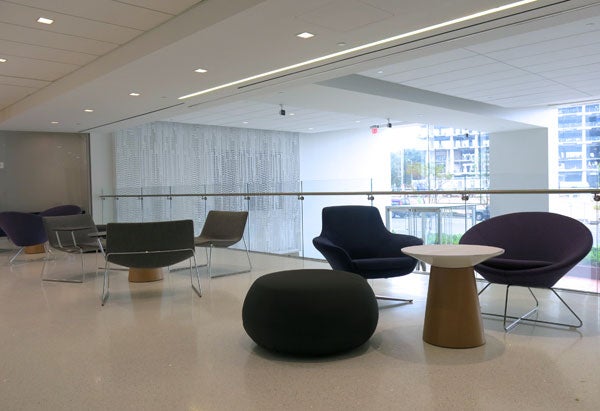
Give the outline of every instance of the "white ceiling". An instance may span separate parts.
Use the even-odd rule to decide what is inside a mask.
[[[535,1],[516,9],[438,29],[340,57],[184,100],[177,97],[201,90],[452,19],[503,4],[509,1],[467,0],[459,2],[376,0],[263,0],[238,0],[234,2],[211,0],[0,0],[0,57],[8,60],[0,65],[0,130],[107,131],[157,120],[305,132],[319,132],[390,123],[430,122],[441,125],[493,131],[531,126],[523,114],[555,104],[600,99],[600,0]],[[294,36],[305,30],[317,35],[304,41]],[[56,21],[49,26],[35,22],[40,15]],[[204,75],[192,71],[200,66],[209,70]],[[129,97],[131,91],[142,93],[139,97]],[[278,114],[282,106],[287,115]]]

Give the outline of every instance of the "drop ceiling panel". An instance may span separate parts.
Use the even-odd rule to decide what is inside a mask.
[[[15,41],[0,40],[0,54],[6,57],[15,56],[35,59],[43,61],[49,61],[61,63],[70,64],[81,66],[90,62],[97,57],[92,54],[73,52],[46,47],[42,47],[33,45],[20,43]]]
[[[162,11],[155,7],[150,9],[148,5],[152,6],[151,2],[139,2],[140,6],[134,5],[132,1],[125,2],[110,0],[94,0],[90,1],[80,0],[18,0],[13,2],[56,13],[64,14],[107,23],[140,30],[147,30],[169,19],[198,1],[160,1],[158,6],[169,11]]]
[[[9,105],[12,101],[20,99],[32,93],[37,89],[34,88],[20,87],[3,84],[1,82],[1,77],[0,80],[0,109]]]
[[[337,0],[328,3],[309,12],[299,15],[298,18],[311,24],[323,27],[336,32],[347,32],[369,24],[381,21],[391,16],[391,14],[382,10],[356,0]]]
[[[435,64],[411,70],[389,73],[390,69],[386,69],[383,73],[374,77],[391,81],[399,82],[439,75],[440,71],[449,72],[457,72],[472,71],[478,69],[486,72],[492,64],[496,64],[496,61],[483,56],[473,56],[461,59],[446,61],[441,61]]]
[[[0,21],[9,24],[27,27],[48,32],[52,32],[121,44],[142,33],[143,31],[95,20],[76,17],[66,14],[50,13],[44,10],[19,5],[2,1],[0,4]],[[40,16],[55,19],[54,23],[49,25],[38,23],[37,20]]]
[[[539,54],[552,53],[557,51],[590,45],[600,43],[600,33],[596,30],[573,36],[566,35],[560,38],[554,38],[550,40],[532,44],[528,43],[518,46],[504,49],[500,51],[495,51],[485,54],[489,57],[500,61],[513,62],[525,57],[534,57]],[[467,47],[468,49],[478,53],[477,47]]]
[[[16,77],[12,77],[4,76],[0,75],[0,84],[6,85],[26,87],[33,88],[41,88],[51,83],[49,81],[45,81]]]
[[[547,65],[552,66],[555,62],[563,60],[569,60],[575,62],[580,61],[583,56],[589,56],[597,53],[600,49],[600,42],[582,47],[572,47],[565,49],[557,49],[548,52],[536,54],[524,53],[522,58],[505,61],[510,65],[527,69],[534,68],[541,65]]]
[[[70,35],[66,35],[58,33],[54,33],[43,30],[17,26],[4,23],[0,23],[0,39],[10,40],[39,46],[43,46],[66,50],[86,53],[96,55],[100,55],[104,54],[118,46],[118,44],[83,38]]]
[[[560,70],[593,64],[598,64],[600,61],[600,47],[598,53],[585,55],[572,59],[557,59],[551,63],[532,65],[526,68],[529,71],[534,72],[548,76],[552,76],[553,72],[558,74]]]
[[[155,10],[174,15],[182,12],[193,5],[202,1],[203,0],[167,0],[169,1],[161,0],[127,0],[123,2],[129,4],[145,8],[152,10]]]
[[[388,65],[364,71],[358,74],[373,77],[379,77],[378,71],[383,70],[385,75],[390,74],[408,72],[429,67],[438,67],[443,64],[447,64],[451,62],[459,62],[466,59],[478,57],[477,54],[469,50],[460,48],[435,54],[435,55],[406,60],[400,63]]]
[[[598,16],[587,19],[579,19],[575,22],[571,23],[561,24],[559,29],[552,21],[548,21],[548,27],[544,29],[529,31],[521,34],[504,37],[496,40],[479,43],[468,47],[472,51],[484,54],[491,54],[495,52],[501,52],[508,49],[518,49],[525,45],[531,45],[540,44],[544,47],[554,40],[567,38],[597,31],[600,26],[595,23],[600,22]],[[590,13],[597,13],[597,10],[590,10]]]
[[[38,63],[40,62],[32,59],[17,57],[12,57],[10,60],[0,66],[0,74],[6,76],[10,76],[47,81],[53,81],[78,68],[77,66],[60,63],[50,62],[45,62],[43,66]]]

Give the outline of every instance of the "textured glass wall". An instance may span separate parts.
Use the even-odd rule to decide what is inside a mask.
[[[118,221],[149,221],[191,219],[195,221],[197,235],[201,230],[206,213],[210,210],[248,210],[250,215],[245,237],[251,250],[275,253],[292,253],[301,251],[301,223],[300,202],[290,197],[256,196],[247,199],[242,196],[204,197],[200,194],[212,194],[299,191],[299,133],[294,133],[162,122],[157,122],[115,133],[116,194],[166,194],[162,197],[120,198],[116,203]],[[167,194],[185,194],[190,193],[198,196],[168,198]]]

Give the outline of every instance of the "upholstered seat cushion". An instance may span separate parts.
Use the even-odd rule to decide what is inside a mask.
[[[269,350],[293,355],[316,356],[328,355],[350,350],[364,344],[373,334],[378,322],[378,306],[373,292],[367,281],[357,274],[342,271],[318,269],[305,269],[276,272],[259,277],[251,286],[244,300],[242,312],[243,326],[249,336],[259,345]]]
[[[545,267],[549,266],[554,263],[550,261],[526,260],[522,259],[518,259],[500,258],[496,257],[487,260],[482,264],[486,266],[504,270],[519,270],[537,268]]]
[[[394,266],[394,270],[404,269],[407,270],[412,270],[414,266],[414,260],[412,257],[405,256],[401,257],[374,258],[356,259],[352,260],[352,262],[356,267],[359,272],[376,272],[380,271],[390,273],[394,271],[389,268]]]

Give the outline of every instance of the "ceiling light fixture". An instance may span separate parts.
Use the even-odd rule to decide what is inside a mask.
[[[92,109],[84,109],[84,112],[91,113],[95,111]]]
[[[300,38],[307,39],[315,36],[313,34],[309,32],[303,32],[296,35],[296,36]]]
[[[1,58],[0,59],[0,63],[4,63],[7,62],[7,59]]]
[[[130,94],[129,92],[129,96],[133,96],[135,97],[140,96],[140,93],[135,92],[131,92]]]
[[[198,73],[206,73],[207,71],[207,70],[202,68],[198,68],[198,69],[193,70]]]
[[[57,121],[51,121],[51,124],[59,124],[59,122]]]
[[[262,78],[301,67],[366,49],[431,31],[464,22],[524,5],[538,1],[539,0],[522,0],[472,14],[404,33],[391,37],[344,50],[276,69],[213,87],[185,95],[178,98],[180,100],[198,96],[236,85],[246,82]]]
[[[55,21],[49,18],[41,17],[37,19],[37,22],[44,24],[50,25],[51,24]]]

